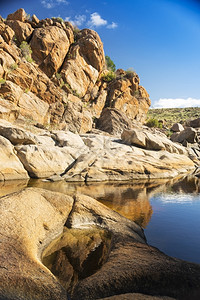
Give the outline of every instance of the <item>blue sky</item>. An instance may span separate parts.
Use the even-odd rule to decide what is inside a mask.
[[[59,16],[66,20],[70,20],[80,28],[90,28],[96,30],[99,34],[104,44],[105,54],[110,56],[115,63],[117,68],[121,68],[125,69],[132,68],[137,72],[141,80],[141,84],[145,87],[149,94],[152,102],[152,107],[179,107],[200,106],[200,5],[199,1],[189,0],[125,0],[96,1],[88,0],[83,1],[77,0],[41,0],[29,1],[21,0],[17,1],[11,0],[7,0],[0,3],[0,14],[4,17],[21,7],[30,15],[35,14],[40,19]]]

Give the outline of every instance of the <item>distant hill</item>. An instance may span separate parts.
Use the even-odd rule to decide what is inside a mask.
[[[187,108],[171,108],[153,109],[149,109],[147,116],[147,120],[153,118],[164,121],[163,124],[165,127],[170,128],[173,124],[174,123],[178,122],[183,124],[184,123],[189,120],[195,119],[199,117],[200,117],[200,107],[189,107]]]

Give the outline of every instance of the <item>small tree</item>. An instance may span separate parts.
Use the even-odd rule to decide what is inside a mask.
[[[117,71],[116,70],[116,67],[114,63],[109,56],[106,55],[105,57],[107,69],[113,72]]]
[[[25,41],[23,41],[20,46],[21,51],[24,58],[29,62],[33,62],[33,60],[31,56],[32,52],[30,45]]]

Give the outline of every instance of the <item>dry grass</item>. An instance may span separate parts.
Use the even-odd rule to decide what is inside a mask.
[[[178,122],[184,124],[186,121],[198,118],[200,117],[200,107],[189,107],[187,108],[173,108],[153,109],[149,109],[147,116],[147,120],[151,118],[156,118],[154,119],[162,120],[165,127],[170,128],[174,123]]]

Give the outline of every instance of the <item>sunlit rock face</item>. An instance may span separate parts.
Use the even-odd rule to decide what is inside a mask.
[[[128,119],[128,124],[133,121],[144,122],[150,105],[150,100],[147,92],[139,83],[139,76],[134,72],[116,71],[112,78],[106,81],[104,75],[110,72],[106,68],[103,44],[96,31],[89,29],[77,30],[70,22],[65,22],[60,18],[47,18],[41,21],[34,15],[30,18],[22,8],[8,16],[7,20],[0,18],[0,77],[2,81],[0,85],[0,93],[5,101],[0,113],[1,117],[13,122],[22,116],[35,122],[56,126],[61,129],[65,126],[74,132],[84,133],[93,129],[96,125],[96,119],[100,117],[104,109],[108,108],[117,110],[126,116],[122,121]]]

